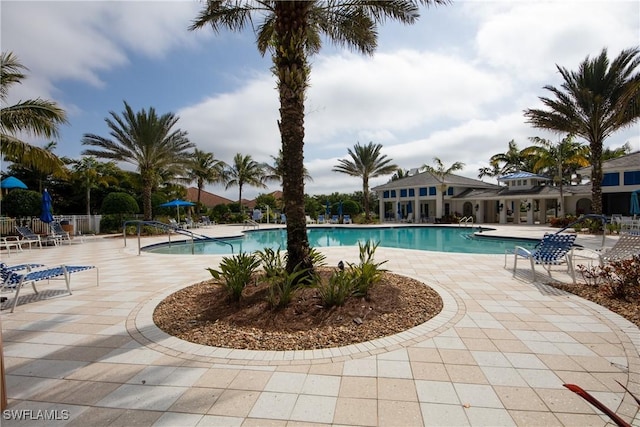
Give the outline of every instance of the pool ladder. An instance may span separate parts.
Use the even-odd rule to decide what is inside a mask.
[[[473,227],[473,216],[465,216],[459,220],[459,226],[463,224],[464,224],[465,227],[471,223],[471,227]]]

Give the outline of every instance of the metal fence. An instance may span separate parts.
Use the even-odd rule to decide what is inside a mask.
[[[93,233],[100,234],[100,227],[101,215],[60,215],[54,216],[54,220],[62,223],[72,235],[76,235]],[[39,217],[28,217],[18,218],[0,217],[0,235],[5,236],[17,234],[15,226],[28,226],[35,234],[49,234],[49,224],[42,222]]]

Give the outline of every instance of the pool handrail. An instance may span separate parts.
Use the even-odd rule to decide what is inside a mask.
[[[588,219],[598,219],[602,221],[603,228],[602,239],[602,247],[606,246],[605,245],[606,225],[609,221],[608,217],[606,215],[598,214],[584,214],[566,226],[562,228],[554,234],[558,234]]]
[[[466,227],[470,221],[471,223],[471,227],[473,227],[473,225],[474,221],[473,216],[465,216],[459,220],[459,227],[463,222]]]
[[[169,232],[168,234],[169,238],[169,242],[171,242],[171,231],[191,238],[192,254],[195,254],[195,240],[204,241],[206,240],[211,241],[215,241],[230,246],[232,254],[235,252],[232,244],[221,239],[207,236],[200,234],[168,224],[158,221],[132,220],[123,222],[123,232],[124,246],[126,247],[127,240],[126,237],[126,227],[130,224],[137,224],[138,250],[138,255],[141,255],[141,226],[146,225],[158,228]]]

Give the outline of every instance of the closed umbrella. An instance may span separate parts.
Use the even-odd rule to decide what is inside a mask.
[[[180,206],[193,206],[196,204],[195,203],[183,200],[177,199],[172,200],[172,201],[161,204],[160,207],[176,207],[177,215],[177,220],[179,223],[180,219],[179,210]]]
[[[341,201],[339,202],[338,211],[338,216],[341,217],[342,217],[343,213],[343,202]]]
[[[326,203],[326,207],[325,211],[327,216],[330,216],[331,212],[331,209],[329,201],[327,199]]]
[[[52,200],[50,195],[46,189],[45,189],[42,196],[41,209],[40,220],[45,223],[50,223],[53,221],[52,208]]]
[[[399,201],[397,204],[397,211],[398,219],[401,219],[402,218],[402,214],[401,205]]]
[[[630,214],[636,216],[636,215],[640,215],[640,207],[639,196],[640,190],[636,190],[631,193],[630,208]]]

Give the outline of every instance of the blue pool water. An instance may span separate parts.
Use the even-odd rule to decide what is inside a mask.
[[[410,227],[331,227],[308,228],[309,244],[314,247],[357,246],[359,242],[363,243],[367,241],[380,242],[380,247],[385,247],[461,253],[501,254],[517,245],[532,248],[538,240],[483,237],[477,237],[472,234],[479,228],[441,227],[428,226],[422,227]],[[246,252],[253,252],[267,248],[286,250],[286,229],[281,229],[246,231],[243,237],[220,239],[233,245],[233,253]],[[192,246],[191,241],[167,243],[149,246],[143,249],[148,252],[164,254],[231,254],[231,247],[217,240],[195,242]]]

